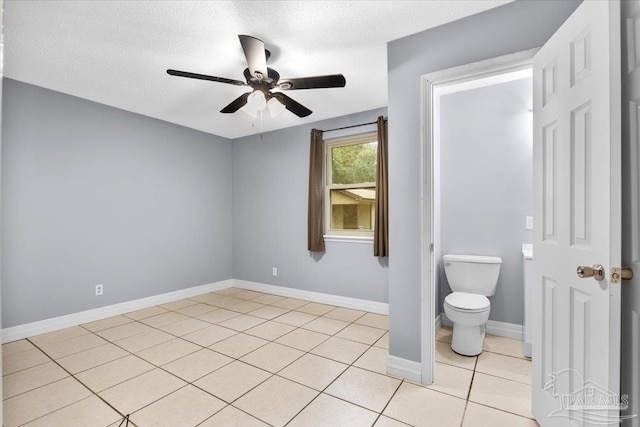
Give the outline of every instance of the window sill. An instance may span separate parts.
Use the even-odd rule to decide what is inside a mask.
[[[355,236],[333,235],[326,235],[325,233],[324,238],[325,242],[331,242],[354,243],[358,243],[373,244],[374,237],[370,236]]]

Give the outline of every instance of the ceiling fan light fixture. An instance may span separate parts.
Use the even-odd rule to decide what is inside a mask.
[[[255,118],[259,112],[265,109],[267,105],[266,99],[264,93],[261,91],[257,90],[252,93],[248,97],[246,105],[241,108],[244,112]]]
[[[275,117],[279,114],[286,108],[284,104],[283,104],[278,100],[274,97],[271,97],[267,103],[267,106],[270,112],[271,118]]]
[[[256,90],[249,96],[248,100],[248,104],[249,104],[257,111],[263,110],[266,106],[266,99],[264,94],[262,91]]]

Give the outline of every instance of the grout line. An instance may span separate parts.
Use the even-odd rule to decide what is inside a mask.
[[[4,380],[4,378],[27,370],[50,362],[47,360],[46,361],[34,364],[18,370],[8,373],[2,373],[2,377]],[[37,350],[44,354],[47,359],[51,359],[50,358],[50,357],[39,349],[35,348],[37,349],[31,349],[26,351],[28,351]],[[13,353],[15,354],[19,354],[24,352],[20,352],[18,353]],[[7,357],[4,357],[3,360],[6,360]]]
[[[494,374],[478,371],[477,373],[495,378],[520,384],[526,385],[531,387],[533,385],[530,383],[528,383],[504,377]]]
[[[148,363],[150,362],[143,359],[135,353],[132,352],[122,347],[121,347],[113,342],[106,340],[107,342],[113,344],[119,348],[123,349],[125,351],[130,354],[135,356],[144,361]],[[108,388],[110,388],[134,378],[147,372],[150,372],[148,371],[145,372],[140,374],[123,381],[123,382],[116,384],[110,387]],[[167,371],[164,369],[162,369],[162,367],[154,365],[155,364],[150,363],[150,364],[154,366],[154,370],[155,368],[159,368],[168,373],[173,375],[172,373]],[[301,327],[305,325],[310,322],[308,322],[298,327],[293,330],[288,333],[290,333],[296,330],[297,329],[304,329],[305,331],[307,330]],[[143,324],[145,324],[137,320],[133,320],[132,318],[133,322],[128,322],[130,323],[137,322]],[[262,346],[250,351],[252,352],[247,353],[248,354],[261,348]],[[151,348],[164,344],[165,343],[160,343],[154,346],[148,348]],[[206,347],[203,347],[196,343],[193,343],[201,347],[201,350],[204,349]],[[269,342],[276,342],[274,341],[278,339],[281,337],[279,337],[271,341],[267,340]],[[153,326],[147,325],[148,326],[151,328],[155,329],[159,329]],[[87,332],[97,335],[97,333],[90,331]],[[232,360],[237,360],[245,363],[247,362],[242,361],[238,358],[239,359],[234,359]],[[305,353],[305,354],[309,353],[312,349],[306,352]],[[362,355],[361,355],[355,360],[357,361]],[[75,378],[75,375],[73,375],[69,373],[71,376]],[[113,326],[115,327],[122,326],[124,325],[116,325],[118,326]],[[80,351],[82,352],[83,351],[92,350],[90,349]],[[242,333],[245,331],[241,332],[235,331],[234,332]],[[277,374],[268,373],[272,375],[272,376]],[[288,365],[287,366],[295,362],[295,360]],[[127,337],[123,337],[122,339],[129,338]],[[373,347],[371,346],[373,345],[369,345],[369,348]],[[144,350],[140,350],[140,351],[144,351],[147,349],[142,349]],[[185,357],[189,355],[185,355],[181,357]],[[280,372],[281,370],[286,368],[285,366],[284,368],[277,372]],[[81,352],[79,352],[75,353],[72,354],[77,354]],[[101,365],[97,365],[96,367],[98,366],[102,366],[103,364]],[[244,355],[240,356],[243,357],[247,354]],[[117,359],[113,359],[116,360],[121,359],[119,358]],[[261,369],[263,368],[257,367],[255,367]],[[149,316],[149,318],[152,317],[154,316]],[[215,351],[211,349],[210,349],[208,350]],[[105,362],[105,364],[108,363],[110,362]],[[190,317],[194,318],[195,317],[189,316]],[[360,319],[358,318],[363,317],[361,316],[357,318]],[[175,360],[179,360],[180,358],[179,358]],[[92,368],[94,367],[90,368],[88,369],[94,369]],[[104,328],[107,329],[111,329],[109,328]],[[344,327],[346,328],[348,325]],[[339,333],[339,331],[335,333]],[[297,349],[295,350],[299,350],[299,351],[301,350]],[[368,351],[368,349],[364,351]],[[200,350],[196,350],[196,351],[200,351]],[[319,356],[317,357],[321,357],[323,356]],[[41,349],[38,350],[42,351]],[[226,366],[226,363],[225,365],[222,366]],[[207,373],[205,376],[208,375]],[[318,344],[319,345],[323,343]],[[49,355],[46,356],[49,357]],[[226,355],[225,355],[225,356],[229,357]],[[219,369],[223,367],[218,368]],[[160,313],[163,314],[165,313]],[[144,319],[139,319],[142,320]],[[262,322],[265,323],[267,322]],[[166,331],[161,331],[164,332]],[[316,331],[311,331],[314,332]],[[176,337],[179,338],[181,337]],[[376,342],[378,341],[377,339]],[[189,353],[192,354],[194,353]],[[127,356],[122,356],[125,357]],[[170,363],[172,362],[167,362]],[[267,321],[269,321],[268,319]],[[352,321],[351,323],[353,323]],[[165,324],[164,326],[166,326]],[[258,326],[257,324],[256,326]],[[86,329],[85,327],[84,329]],[[87,333],[86,335],[88,335]],[[326,335],[325,333],[324,335]],[[221,341],[223,341],[222,339]],[[266,345],[265,343],[264,345]],[[66,357],[65,355],[64,357]],[[300,357],[302,357],[301,355]],[[297,358],[296,360],[298,360]],[[342,363],[341,361],[340,363]],[[266,372],[268,372],[267,370]],[[304,385],[303,383],[302,385]],[[363,315],[364,317],[364,314]],[[364,352],[363,353],[364,355]],[[66,372],[66,369],[65,370]]]
[[[467,408],[469,404],[469,400],[466,400],[463,412],[460,423],[460,427],[463,427],[466,414]]]
[[[270,372],[258,366],[252,365],[240,359],[248,354],[249,354],[265,346],[269,343],[271,342],[275,342],[275,340],[264,340],[268,342],[252,350],[247,353],[242,355],[238,358],[234,357],[232,357],[223,353],[218,352],[208,347],[204,347],[199,344],[195,343],[192,343],[201,347],[200,350],[196,350],[196,352],[205,349],[205,348],[215,353],[220,354],[224,356],[229,357],[233,360],[228,363],[223,365],[213,371],[206,374],[201,377],[194,380],[190,382],[185,380],[170,372],[163,368],[164,365],[160,366],[155,365],[152,363],[145,360],[136,354],[124,348],[123,348],[112,342],[112,343],[127,352],[154,366],[154,369],[160,369],[165,372],[171,375],[175,376],[181,380],[187,383],[185,386],[180,388],[180,389],[186,387],[187,385],[191,385],[216,398],[237,409],[243,411],[241,412],[245,412],[231,404],[244,396],[265,382],[274,376],[276,376],[276,374]],[[269,374],[270,376],[266,378],[262,381],[251,388],[241,395],[237,397],[237,398],[230,402],[228,402],[218,396],[217,396],[202,388],[195,384],[194,383],[200,379],[236,361],[247,364],[263,371]],[[239,334],[243,334],[247,331],[238,331],[233,329],[229,329],[235,332],[236,332],[236,333],[230,337],[228,337],[222,340],[218,341],[219,342],[223,341]],[[268,319],[262,319],[266,321],[261,323],[250,328],[248,329],[251,329],[267,322],[271,320]],[[195,353],[195,352],[183,356],[177,359],[167,363],[167,364],[173,362],[189,355]],[[149,403],[149,405],[145,405],[145,407],[150,405],[167,396],[169,395],[166,395],[157,400],[153,402]],[[169,332],[167,332],[150,325],[149,325],[146,325],[150,327],[161,331],[167,333]],[[138,377],[140,375],[136,375],[136,376],[130,378],[118,384],[122,384],[122,383],[134,378]],[[301,329],[298,327],[293,330],[287,333],[290,333],[297,329]],[[224,327],[217,324],[211,324],[217,326]],[[136,410],[136,412],[142,409],[144,408],[140,408]],[[177,391],[177,390],[172,391],[174,392],[168,393],[171,394]],[[134,320],[137,322],[144,324],[147,324]],[[247,414],[249,415],[255,418],[252,414]],[[190,316],[188,317],[195,318],[197,317]],[[264,339],[265,338],[257,337],[256,338]],[[165,343],[161,343],[156,345],[161,345]],[[148,349],[142,349],[144,350],[140,350],[140,351],[144,351]],[[254,335],[247,334],[247,335],[252,336]],[[295,360],[291,362],[292,363],[296,362],[295,361]],[[215,414],[215,413],[211,415],[212,416],[216,415]],[[175,337],[178,338],[183,339],[180,337]],[[215,345],[217,343],[215,343],[211,345]],[[151,348],[155,347],[156,346],[152,346]],[[184,340],[190,342],[192,341]],[[246,313],[242,313],[240,314],[244,314]],[[152,317],[154,316],[150,316],[148,317]],[[281,337],[276,338],[277,339]],[[165,313],[160,313],[163,314]],[[287,313],[282,313],[285,314]],[[167,325],[162,325],[165,326]],[[228,329],[230,328],[225,328]],[[196,332],[198,331],[193,331]],[[129,337],[124,337],[127,338]],[[146,371],[149,372],[151,371]]]
[[[476,356],[473,372],[466,399],[468,403],[470,397],[471,391],[473,385],[473,381],[475,377],[477,367],[478,363],[478,359]],[[466,407],[465,405],[465,409],[466,411]]]
[[[112,409],[122,417],[126,417],[120,411],[96,393],[74,375],[61,365],[54,359],[45,352],[33,342],[27,339],[34,346],[51,358],[52,361],[67,373],[69,377],[73,379],[79,383],[88,390],[91,394],[95,396]],[[42,417],[49,415],[62,409],[72,405],[84,399],[82,399],[65,406],[64,406],[46,414]]]
[[[486,404],[473,401],[470,401],[470,402],[483,407],[493,410],[506,413],[512,415],[522,418],[526,420],[532,420],[537,421],[533,418],[530,418],[517,413],[491,406],[490,406]]]
[[[369,345],[367,349],[362,353],[354,359],[352,363],[347,365],[343,362],[338,361],[311,353],[314,349],[321,345],[333,336],[335,336],[350,325],[355,323],[351,322],[345,322],[348,324],[336,332],[332,335],[326,334],[320,332],[309,330],[304,328],[304,326],[324,316],[317,316],[313,314],[309,313],[304,314],[310,314],[316,316],[316,318],[309,321],[298,326],[292,325],[287,325],[295,328],[281,336],[269,341],[277,344],[284,345],[288,347],[299,351],[303,351],[305,353],[294,360],[279,370],[270,377],[266,379],[262,382],[249,390],[244,394],[233,401],[234,402],[250,392],[274,376],[278,376],[278,377],[283,379],[300,385],[310,389],[318,393],[314,398],[300,409],[287,423],[288,424],[294,419],[303,411],[314,401],[321,395],[324,394],[325,390],[346,372],[346,370],[350,367],[371,348],[373,347],[373,344]],[[307,354],[311,354],[317,357],[321,357],[348,366],[321,391],[319,391],[305,384],[300,383],[294,380],[278,375],[281,372],[289,366],[299,360]],[[329,337],[310,349],[306,351],[300,349],[276,342],[279,339],[285,336],[294,332],[299,329],[303,330],[323,334]],[[346,402],[362,408],[375,413],[375,412],[368,408],[365,408],[353,402],[347,401],[336,396],[328,395],[332,397]],[[246,363],[259,369],[263,369],[257,366],[251,364],[247,362],[237,359],[239,362]],[[270,321],[275,321],[278,323],[275,319],[281,316],[277,316],[276,318],[270,319]],[[354,321],[359,319],[367,313],[363,313],[363,315],[354,320]],[[379,337],[374,343],[378,342],[382,337]],[[257,351],[257,349],[250,352],[246,354],[252,353],[253,351]],[[288,313],[282,313],[281,317],[282,316]],[[294,309],[289,311],[298,311]],[[331,312],[331,310],[323,314]],[[332,320],[338,320],[337,318]],[[360,343],[366,345],[368,344]],[[244,355],[240,357],[247,356]]]
[[[285,423],[285,427],[291,423],[294,419],[308,407],[320,396],[324,393],[318,392],[315,397],[296,413]],[[318,390],[312,389],[316,392]]]
[[[334,359],[324,358],[348,366],[338,375],[326,386],[320,391],[309,386],[287,378],[281,376],[276,373],[277,376],[301,385],[305,387],[309,388],[319,393],[290,419],[286,424],[287,425],[292,421],[314,401],[320,396],[324,394],[328,396],[342,401],[347,403],[364,409],[371,412],[378,414],[377,420],[381,414],[376,411],[372,410],[354,402],[326,393],[326,390],[341,377],[342,377],[347,370],[352,367],[359,368],[359,367],[353,365],[356,361],[372,347],[372,345],[369,345],[369,349],[366,350],[359,356],[350,364],[333,360]],[[311,354],[318,357],[322,357],[309,352],[312,350],[309,351],[304,354]],[[284,368],[277,372],[279,373],[286,368]],[[296,361],[305,356],[304,355],[297,359]],[[373,373],[380,374],[372,371],[368,371]],[[290,365],[295,362],[294,360]],[[390,399],[394,396],[392,395]],[[395,390],[394,393],[395,396]]]
[[[188,382],[177,376],[148,361],[141,357],[137,354],[123,347],[116,343],[117,341],[141,334],[135,334],[130,336],[124,337],[114,341],[110,341],[98,335],[97,333],[89,331],[90,334],[93,334],[103,339],[108,343],[113,345],[128,353],[128,354],[122,357],[112,360],[77,373],[77,374],[105,365],[114,361],[122,359],[130,355],[135,357],[148,364],[152,366],[153,368],[135,375],[120,382],[112,385],[101,391],[95,392],[78,378],[73,374],[72,374],[44,351],[40,348],[34,343],[29,340],[30,342],[44,353],[55,363],[68,373],[70,376],[80,383],[92,393],[109,406],[113,408],[117,412],[124,417],[122,413],[116,409],[101,397],[98,393],[100,393],[117,386],[152,371],[156,369],[162,369],[162,370],[186,383],[185,386],[189,384]],[[155,327],[142,323],[137,320],[133,320],[133,321],[126,324],[115,326],[115,327],[128,325],[135,322],[149,327],[156,330],[163,332],[165,332]],[[98,346],[83,350],[63,357],[65,357],[77,354],[100,347]],[[140,350],[138,352],[144,351],[151,348],[165,343],[169,341],[165,341],[151,347]],[[171,394],[176,391],[185,387],[183,386],[168,394]],[[143,408],[138,408],[136,412],[140,410]],[[192,343],[194,344],[199,346],[197,343]],[[148,317],[153,317],[152,315]],[[106,329],[111,329],[110,327]],[[200,351],[199,349],[195,351]],[[185,355],[184,357],[189,356]],[[177,360],[181,358],[175,359]],[[168,395],[162,396],[164,397]],[[156,401],[151,403],[155,403]],[[145,407],[149,405],[145,405]],[[66,340],[61,341],[67,341]]]
[[[379,415],[375,422],[382,416],[384,412],[395,396],[399,390],[400,387],[405,383],[405,379],[402,379],[389,399],[382,409],[379,413]]]
[[[446,365],[460,369],[463,369],[467,371],[474,371],[475,369],[475,365],[474,363],[474,368],[469,368],[458,365],[451,362],[444,361],[438,360],[434,360],[435,363],[445,364]],[[477,356],[472,356],[475,357]]]
[[[251,417],[264,424],[269,425],[269,424],[253,415],[245,411],[230,404],[228,404],[204,420],[200,423],[196,425],[196,427],[200,426],[228,407],[230,407],[243,413]]]
[[[282,336],[279,337],[278,337],[273,340],[267,340],[261,337],[255,337],[267,341],[266,343],[244,354],[237,358],[216,351],[208,347],[203,347],[203,349],[206,348],[211,351],[215,353],[220,354],[224,356],[229,357],[233,360],[232,361],[218,368],[213,371],[206,374],[201,377],[194,380],[188,383],[201,390],[232,406],[237,409],[242,411],[243,412],[242,410],[232,405],[232,403],[243,397],[245,395],[259,386],[277,374],[273,373],[272,373],[260,367],[253,365],[242,360],[240,359],[245,356],[256,351],[272,342],[276,342],[274,341],[278,339]],[[246,364],[261,370],[269,374],[270,376],[266,378],[262,381],[254,386],[238,397],[232,401],[228,402],[222,399],[218,396],[216,396],[206,390],[203,389],[194,383],[200,379],[214,372],[227,366],[235,361]],[[232,330],[237,333],[236,334],[230,337],[228,337],[222,340],[218,341],[219,342],[225,341],[227,339],[231,338],[236,335],[245,333],[247,330],[252,329],[263,324],[272,320],[274,319],[262,319],[265,320],[261,323],[245,330],[246,331],[238,331]],[[290,333],[296,330],[301,328],[297,327],[293,327],[295,328],[291,331],[289,332],[286,334]],[[167,371],[162,367],[158,367],[158,368],[163,370],[171,374],[172,373]],[[299,358],[290,363],[288,366],[292,363],[299,359]],[[259,295],[254,298],[257,298],[263,295]],[[254,337],[252,336],[254,335],[247,334],[246,335]],[[293,311],[294,310],[289,310],[287,313]],[[184,381],[186,381],[185,380],[179,377],[177,377]],[[216,344],[218,343],[213,343],[212,346]],[[280,370],[287,368],[286,367],[286,365],[285,367]],[[265,307],[270,305],[266,304]],[[181,358],[179,358],[175,360],[179,360]],[[261,307],[257,309],[264,308],[262,307]],[[297,349],[295,350],[302,351],[298,349]],[[283,315],[286,314],[286,313],[281,314]],[[244,300],[247,301],[251,301],[249,300]],[[290,325],[288,326],[292,326],[294,325]],[[287,334],[281,335],[283,336]],[[219,327],[219,324],[215,324],[218,325]],[[214,413],[212,416],[215,415]],[[187,356],[182,356],[185,357]],[[172,362],[167,362],[170,363]]]
[[[469,404],[469,402],[472,386],[473,388],[473,381],[475,377],[476,369],[478,365],[478,358],[476,355],[476,359],[475,361],[471,379],[467,393],[465,401],[465,404],[462,416],[460,423],[460,427],[464,426],[463,425],[466,414],[467,408]]]
[[[227,366],[235,361],[237,361],[254,366],[239,359],[265,346],[271,342],[289,347],[304,352],[302,355],[274,373],[269,372],[257,366],[255,367],[268,373],[270,376],[228,404],[236,409],[245,412],[231,404],[236,401],[251,391],[271,378],[277,376],[301,385],[311,389],[318,393],[315,397],[288,421],[289,422],[297,417],[300,412],[301,412],[322,394],[339,378],[350,368],[352,367],[364,370],[375,374],[387,376],[387,377],[396,379],[398,379],[366,368],[359,367],[354,365],[364,354],[372,348],[379,348],[387,351],[389,350],[375,345],[388,333],[388,329],[383,329],[368,325],[360,325],[370,327],[384,331],[382,335],[371,344],[364,343],[346,338],[341,338],[366,346],[366,349],[360,354],[349,364],[345,364],[344,362],[336,361],[335,362],[345,365],[347,367],[321,391],[316,390],[305,385],[278,375],[282,371],[306,355],[311,354],[314,356],[333,361],[333,359],[323,356],[310,353],[316,348],[332,337],[334,337],[347,327],[356,324],[355,322],[365,316],[368,312],[365,312],[352,321],[346,321],[339,319],[333,319],[325,316],[329,313],[339,308],[340,307],[335,307],[319,316],[311,313],[307,313],[297,310],[310,304],[315,304],[311,302],[308,302],[303,305],[294,309],[274,306],[278,308],[282,308],[288,311],[271,319],[266,319],[262,318],[262,322],[243,331],[231,330],[236,333],[231,336],[212,344],[212,346],[217,343],[225,340],[242,333],[251,336],[247,331],[265,323],[272,321],[279,323],[277,318],[291,312],[295,312],[309,314],[315,316],[315,318],[301,325],[287,325],[295,328],[292,330],[273,339],[265,339],[266,343],[237,358],[229,356],[214,350],[208,346],[206,347],[188,340],[182,337],[198,331],[196,330],[180,336],[175,335],[161,329],[160,328],[168,325],[164,325],[157,327],[149,325],[141,321],[155,316],[150,316],[139,319],[128,318],[133,321],[110,328],[106,328],[95,332],[81,326],[87,332],[86,336],[90,333],[104,340],[106,342],[98,346],[82,350],[78,352],[63,356],[66,357],[96,348],[107,344],[111,344],[125,351],[127,355],[131,355],[153,366],[153,369],[127,379],[119,383],[108,388],[109,389],[151,371],[155,369],[159,369],[169,374],[178,378],[186,383],[185,385],[158,399],[146,405],[142,408],[136,409],[136,412],[150,405],[167,396],[176,392],[189,385],[191,385],[224,402],[224,400],[202,389],[193,383],[206,376],[214,372]],[[161,366],[158,366],[145,360],[137,354],[127,349],[122,347],[114,341],[109,340],[100,336],[97,332],[101,332],[105,330],[133,323],[136,322],[172,336],[172,337],[169,341],[176,339],[181,339],[187,342],[197,345],[199,349],[191,353],[184,355]],[[230,357],[231,361],[219,367],[213,371],[202,376],[190,382],[183,379],[163,368],[163,366],[181,359],[204,349],[220,354],[226,357]],[[299,329],[321,334],[327,336],[327,338],[307,351],[301,350],[298,348],[289,346],[285,344],[275,342],[282,337]],[[304,328],[305,325],[320,318],[324,318],[341,321],[347,323],[344,327],[332,334],[329,334]],[[122,413],[103,399],[95,392],[94,392],[74,375],[49,356],[46,352],[36,345],[33,346],[41,351],[49,358],[66,372],[74,379],[80,383],[91,392],[91,394],[96,396],[119,414],[124,417]],[[230,311],[229,306],[225,307],[221,307],[202,301],[194,300],[190,298],[185,298],[195,302],[195,304],[206,304],[215,308],[212,311],[220,309],[224,309]],[[119,358],[100,364],[77,373],[78,374],[120,359],[126,357],[126,355]],[[365,409],[372,412],[377,412],[344,399],[329,395],[330,396],[335,398]],[[385,406],[382,410],[383,411],[395,395],[403,381],[401,380],[397,387]],[[266,304],[258,303],[264,306],[256,309],[257,310],[270,306],[287,298],[285,297],[270,304]],[[159,306],[153,306],[158,307],[168,310],[164,313],[157,314],[160,315],[171,312],[179,313],[176,311],[187,306],[178,308],[180,309],[173,310]],[[255,297],[240,301],[250,301],[253,299],[270,294],[262,293],[258,293]],[[146,350],[166,343],[166,341],[138,351],[137,353],[139,353]],[[195,316],[180,313],[188,318],[192,318],[200,320],[206,321]],[[206,322],[212,325],[223,327],[218,323]],[[226,297],[233,297],[234,294],[225,295],[217,294]],[[141,334],[135,334],[130,336],[121,338],[119,339],[124,339]],[[250,315],[251,311],[246,313],[239,313],[238,315],[247,314],[245,315]],[[382,412],[379,412],[376,421],[380,418]],[[257,417],[247,413],[251,417],[258,419]],[[212,417],[220,411],[218,411],[208,418]],[[55,412],[63,408],[57,408]],[[263,337],[257,337],[256,338],[264,339]],[[45,416],[53,412],[44,415]],[[244,292],[240,290],[239,292]]]
[[[118,340],[110,341],[102,337],[96,333],[100,331],[96,331],[96,332],[88,330],[89,329],[82,327],[89,333],[85,334],[87,335],[90,333],[95,335],[105,340],[105,344],[110,343],[132,355],[146,362],[147,363],[149,363],[149,362],[145,360],[137,354],[135,354],[148,349],[143,349],[138,352],[135,353],[115,343]],[[158,329],[162,326],[156,327],[145,323],[141,321],[155,316],[149,316],[145,318],[138,319],[128,318],[132,320],[133,321],[126,324],[136,322],[165,333],[169,333],[160,329]],[[313,314],[309,313],[306,313],[316,316],[315,319],[312,320],[301,325],[297,327],[293,326],[295,325],[289,325],[294,327],[296,328],[291,331],[287,333],[291,333],[297,329],[303,329],[307,332],[307,329],[301,328],[312,321],[324,316],[326,314],[334,310],[335,310],[335,308],[326,312],[321,316],[317,316]],[[89,391],[95,395],[97,395],[97,393],[95,393],[88,387],[68,371],[61,366],[61,368],[65,370],[68,374],[79,382],[88,389],[89,389]],[[347,327],[351,324],[353,324],[353,322],[347,322],[347,325],[332,335],[324,334],[322,335],[326,335],[329,337],[334,336],[342,330]],[[160,366],[157,366],[152,363],[149,364],[154,365],[154,369],[158,368],[163,370],[163,371],[173,375],[172,373],[167,371]],[[252,328],[255,327],[272,320],[275,320],[275,318],[271,319],[262,319],[265,320],[261,323],[252,327]],[[127,379],[119,383],[112,386],[113,387],[134,378],[138,377],[139,375],[135,376]],[[366,350],[359,356],[354,360],[354,362],[358,360],[367,350],[373,346],[371,345],[367,345],[370,347]],[[207,348],[210,350],[215,352],[214,350],[207,347],[204,347],[196,343],[192,343],[197,345],[202,349]],[[67,356],[71,356],[71,355],[80,353],[84,351],[90,350],[92,349],[86,349],[81,351],[67,355]],[[167,314],[169,312],[176,312],[175,310],[167,309],[165,309]],[[242,361],[238,358],[232,358],[234,362],[235,360],[245,363],[247,362]],[[274,341],[280,338],[279,336],[278,338],[277,338],[273,340],[266,340],[268,345],[268,342],[276,342]],[[163,344],[165,343],[163,342],[150,347],[148,348],[152,348]],[[172,338],[172,340],[176,338],[183,339],[182,338],[173,334],[168,334],[174,336],[175,338]],[[237,333],[234,336],[240,333],[245,333],[246,331],[233,331]],[[188,318],[196,318],[198,317],[186,315],[182,314]],[[264,345],[257,348],[248,353],[247,354],[257,350],[267,344],[264,344]],[[354,321],[359,319],[365,315],[367,313],[364,313],[356,319]],[[306,354],[317,347],[316,345],[315,347],[304,353]],[[268,373],[272,376],[268,378],[270,378],[277,374],[273,374],[270,372]],[[46,356],[50,358],[50,356],[43,351],[43,352]],[[298,311],[295,309],[293,310],[289,310],[287,313],[293,311]],[[120,326],[127,325],[125,324],[121,325],[114,326],[114,328]],[[287,367],[288,366],[296,361],[295,360],[288,364]],[[207,304],[205,302],[198,301],[198,303],[200,303]],[[51,359],[52,360],[58,365],[60,366],[55,360]],[[130,337],[124,337],[120,339],[125,339]],[[41,352],[43,350],[36,346]],[[216,307],[214,310],[219,308],[221,307],[213,306]],[[219,369],[228,364],[226,364],[221,367],[217,368]],[[281,370],[286,368],[286,366],[283,368],[279,371],[278,372],[282,371]],[[100,399],[104,401],[105,400],[98,396]],[[304,306],[305,305],[298,307],[296,308],[300,308]],[[248,314],[246,313],[240,313],[240,315],[243,314]],[[140,334],[135,334],[131,336],[139,335]],[[189,383],[188,381],[187,384],[192,384],[193,382]],[[165,313],[161,313],[157,315],[161,315]],[[108,329],[112,329],[110,328],[105,328],[104,330]],[[181,357],[185,357],[189,355],[185,355]],[[105,362],[105,364],[111,362],[110,360],[109,362]],[[95,368],[93,367],[86,370],[92,369]],[[101,366],[103,365],[98,365],[94,367]],[[246,354],[241,356],[243,358]],[[378,342],[380,338],[379,339],[375,341]],[[295,349],[299,351],[301,350],[299,349]],[[121,359],[119,358],[117,359],[113,359],[116,360]],[[175,360],[179,360],[181,358],[179,358]],[[317,395],[319,395],[323,392],[321,392]],[[318,345],[322,344],[323,343],[319,343]],[[258,367],[257,367],[255,368],[262,369]],[[148,370],[144,373],[149,372]],[[269,306],[267,305],[269,304],[265,305],[263,306]],[[185,340],[186,341],[190,342],[191,341]],[[261,385],[264,381],[260,383]],[[119,410],[117,412],[120,414]],[[283,313],[283,315],[286,314],[286,313]],[[168,326],[166,325],[161,325],[164,326]],[[260,296],[260,295],[256,297],[256,298]],[[276,318],[278,317],[280,316],[276,316]],[[315,332],[317,331],[313,331],[311,332]],[[197,350],[195,351],[199,351],[201,350]],[[321,357],[323,356],[319,356],[317,357]],[[248,393],[250,390],[246,392]],[[285,333],[283,336],[286,335]],[[326,341],[325,339],[323,342]],[[224,355],[227,356],[228,358],[228,355]],[[349,365],[352,366],[353,364]],[[207,373],[205,376],[208,375]],[[198,386],[193,385],[196,387]],[[177,391],[176,389],[174,392]],[[205,391],[206,393],[206,390],[202,390]],[[147,404],[145,407],[148,406]],[[155,402],[150,403],[151,404]],[[249,300],[244,300],[247,301]],[[304,304],[307,305],[309,304]],[[165,307],[160,307],[163,308]],[[302,313],[304,312],[299,312]],[[185,320],[187,319],[182,319]],[[174,323],[176,322],[171,322]],[[218,325],[220,324],[215,324]],[[189,334],[184,334],[187,335]],[[249,335],[251,334],[246,334]],[[75,337],[70,337],[73,338]],[[220,340],[223,341],[225,340]],[[122,356],[125,357],[127,356]],[[297,360],[300,358],[296,359]],[[231,363],[233,362],[228,362]],[[257,384],[256,387],[258,386]],[[351,403],[353,402],[348,402]]]
[[[485,352],[500,356],[502,356],[516,359],[520,360],[527,361],[531,362],[531,359],[523,356],[523,357],[511,355],[510,354],[500,353],[495,351],[487,350],[483,349],[483,352]]]

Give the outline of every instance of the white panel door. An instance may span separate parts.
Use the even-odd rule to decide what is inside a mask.
[[[616,1],[584,1],[534,57],[534,207],[536,222],[534,233],[534,250],[535,276],[532,399],[534,416],[541,426],[596,425],[618,422],[619,411],[615,409],[620,388],[620,306],[621,284],[610,284],[611,267],[621,267],[620,148],[620,4]],[[599,281],[594,278],[579,278],[576,272],[578,266],[590,267],[598,263],[604,268],[604,278]]]

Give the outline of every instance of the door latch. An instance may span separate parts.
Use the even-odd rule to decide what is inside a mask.
[[[616,284],[620,282],[620,280],[631,280],[633,277],[633,269],[626,267],[621,268],[611,268],[611,277],[610,281],[612,284]]]

